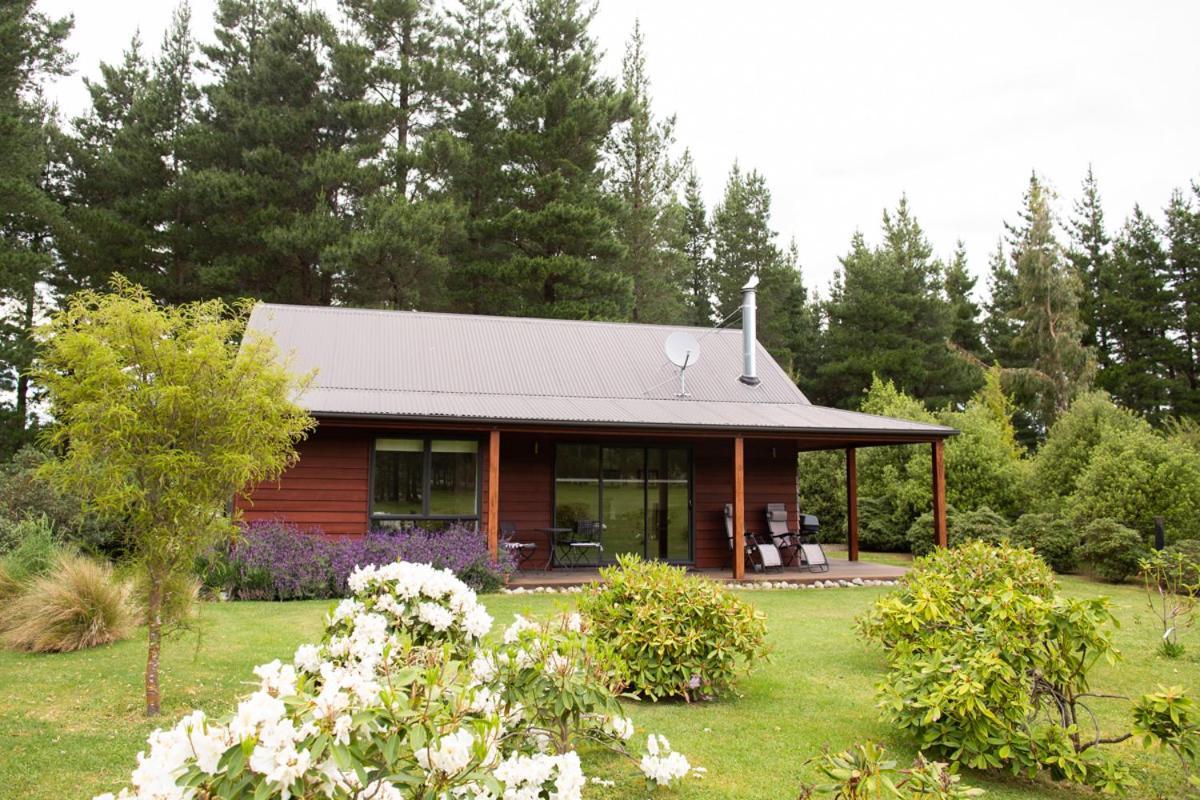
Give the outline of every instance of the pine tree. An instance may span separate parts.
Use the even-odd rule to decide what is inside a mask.
[[[1090,386],[1094,370],[1092,353],[1082,344],[1082,326],[1079,316],[1080,281],[1063,254],[1054,232],[1054,219],[1050,206],[1051,194],[1034,174],[1031,178],[1019,224],[1008,226],[1015,304],[1006,314],[1017,327],[1013,345],[1019,358],[1015,363],[1003,364],[1012,378],[1018,404],[1034,415],[1041,430],[1045,430],[1067,407],[1075,395]]]
[[[63,256],[69,270],[67,288],[103,287],[117,271],[151,291],[158,298],[175,304],[208,296],[211,290],[190,254],[192,227],[182,190],[187,158],[188,138],[196,118],[199,93],[193,76],[194,45],[187,6],[180,7],[153,63],[145,61],[137,36],[130,44],[120,65],[101,65],[101,81],[87,84],[93,104],[88,113],[74,121],[75,134],[70,143],[72,168],[69,176],[70,212],[77,234]]]
[[[982,326],[987,359],[990,363],[1005,366],[1023,362],[1025,355],[1017,346],[1018,323],[1013,317],[1013,312],[1018,303],[1016,281],[1016,276],[1004,247],[1003,240],[999,240],[995,249],[989,258],[988,300],[985,305],[985,315]]]
[[[699,326],[708,326],[714,323],[714,311],[712,299],[714,288],[712,272],[711,235],[707,212],[701,192],[700,182],[693,165],[689,162],[685,184],[682,232],[683,240],[683,251],[686,258],[688,271],[687,290],[688,313],[691,324]]]
[[[783,252],[776,243],[776,233],[771,227],[771,195],[763,176],[756,171],[744,172],[735,163],[729,175],[724,196],[713,212],[711,226],[712,248],[712,288],[717,300],[717,314],[720,319],[729,318],[741,305],[743,287],[752,276],[758,275],[757,310],[758,340],[787,371],[796,375],[798,367],[805,370],[811,365],[798,363],[799,357],[812,357],[807,338],[815,331],[816,318],[814,310],[809,306],[794,246]]]
[[[54,163],[59,157],[57,124],[52,110],[41,95],[46,79],[66,73],[70,60],[62,46],[71,28],[71,19],[52,19],[34,10],[34,0],[14,0],[0,6],[0,304],[7,310],[0,324],[0,390],[5,398],[0,404],[0,453],[10,453],[32,437],[37,424],[28,414],[33,391],[27,375],[33,352],[31,333],[36,317],[44,304],[55,266],[54,252],[65,226]]]
[[[378,140],[369,133],[360,141],[360,130],[344,111],[364,102],[353,94],[364,84],[350,76],[344,82],[335,70],[350,66],[339,60],[336,34],[325,15],[298,0],[220,0],[216,20],[216,44],[201,47],[211,81],[204,89],[206,101],[194,138],[193,169],[187,184],[187,202],[197,217],[196,255],[223,294],[305,304],[328,304],[337,297],[340,270],[334,250],[345,241],[359,197],[372,191],[373,172],[361,163],[375,148]]]
[[[635,23],[634,31],[626,48],[622,69],[622,89],[631,102],[630,118],[615,129],[610,146],[611,171],[610,190],[619,199],[618,234],[624,249],[617,268],[631,280],[633,296],[630,316],[633,321],[667,323],[681,322],[687,315],[685,290],[686,260],[680,246],[685,213],[675,198],[683,166],[681,160],[673,157],[675,117],[656,119],[653,113],[649,77],[646,70],[645,42],[639,24]]]
[[[959,240],[950,262],[945,268],[944,281],[944,292],[951,309],[952,326],[949,339],[956,347],[977,358],[984,354],[982,327],[980,320],[981,309],[972,296],[978,280],[968,271],[965,245]]]
[[[623,252],[613,230],[618,204],[602,191],[601,153],[613,126],[628,114],[629,101],[610,79],[601,75],[598,49],[588,30],[596,11],[575,0],[526,0],[521,9],[521,20],[509,30],[508,47],[514,85],[506,106],[506,172],[510,178],[500,199],[500,215],[493,223],[507,250],[497,267],[498,279],[513,287],[512,295],[496,298],[513,304],[493,309],[501,313],[572,318],[626,318],[632,301],[630,280],[614,269]]]
[[[1106,231],[1097,182],[1090,164],[1083,184],[1081,197],[1075,204],[1074,214],[1069,226],[1071,241],[1068,256],[1082,284],[1083,289],[1080,298],[1080,316],[1083,327],[1083,344],[1094,349],[1100,369],[1104,369],[1110,361],[1110,332],[1113,322],[1108,306],[1113,296],[1110,240]]]
[[[1115,243],[1111,266],[1112,292],[1105,305],[1111,320],[1107,333],[1111,350],[1109,363],[1098,373],[1097,382],[1121,404],[1154,420],[1161,420],[1169,409],[1174,369],[1179,361],[1175,344],[1169,338],[1173,317],[1170,292],[1167,287],[1167,260],[1158,226],[1137,205]]]
[[[967,399],[980,381],[976,370],[967,369],[947,346],[954,329],[954,309],[943,297],[945,277],[920,226],[903,196],[894,212],[884,211],[881,244],[872,249],[859,232],[853,236],[849,253],[843,257],[824,310],[827,322],[814,394],[823,403],[856,409],[873,375],[894,382],[899,389],[936,406]]]
[[[1200,203],[1200,185],[1193,183],[1190,197],[1179,190],[1173,193],[1166,211],[1166,228],[1169,286],[1173,299],[1174,322],[1172,326],[1180,361],[1179,378],[1172,404],[1174,413],[1185,416],[1200,416]]]
[[[451,104],[446,179],[448,192],[463,214],[463,233],[452,255],[453,267],[448,278],[453,309],[473,313],[486,313],[518,306],[514,288],[499,278],[497,266],[509,253],[495,222],[502,215],[500,201],[509,182],[504,172],[504,112],[512,81],[505,54],[508,21],[507,6],[499,0],[464,0],[450,13],[452,45],[449,56]]]

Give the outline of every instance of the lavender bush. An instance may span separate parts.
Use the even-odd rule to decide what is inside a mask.
[[[204,584],[212,591],[225,591],[231,598],[285,600],[349,596],[348,580],[355,567],[402,561],[425,563],[448,570],[480,592],[495,591],[515,567],[510,554],[502,551],[499,560],[490,560],[484,536],[460,524],[438,530],[373,531],[361,537],[330,538],[280,521],[250,522],[236,539],[204,555],[197,566]]]

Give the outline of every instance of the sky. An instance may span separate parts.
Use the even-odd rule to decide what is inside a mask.
[[[1025,2],[799,2],[676,0],[600,0],[592,31],[604,50],[607,69],[617,75],[625,43],[636,19],[643,25],[656,111],[676,115],[678,144],[691,152],[710,205],[718,201],[732,163],[763,173],[773,193],[773,224],[783,244],[794,238],[807,286],[825,290],[856,229],[877,241],[881,213],[905,194],[938,255],[949,256],[958,240],[965,242],[972,272],[983,277],[1005,222],[1015,220],[1031,172],[1035,170],[1057,191],[1059,216],[1067,217],[1090,163],[1096,173],[1110,228],[1121,224],[1137,202],[1160,218],[1172,190],[1200,180],[1200,64],[1195,54],[1200,2]],[[171,0],[41,0],[39,8],[54,15],[73,13],[77,24],[68,45],[77,55],[75,73],[54,86],[60,109],[69,118],[88,107],[82,77],[96,75],[99,62],[117,60],[135,30],[155,49],[175,7]],[[191,0],[196,34],[207,40],[216,0]],[[335,8],[335,0],[315,0],[322,7]]]

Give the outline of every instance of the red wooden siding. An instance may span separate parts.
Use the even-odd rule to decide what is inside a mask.
[[[279,518],[332,534],[362,534],[370,528],[368,487],[371,450],[376,428],[357,428],[341,423],[320,426],[300,448],[300,462],[277,482],[261,485],[252,492],[252,505],[243,504],[246,520]],[[619,441],[614,436],[595,433],[555,433],[507,432],[500,430],[499,522],[515,524],[518,540],[537,542],[538,548],[525,567],[542,568],[548,557],[546,535],[537,530],[553,524],[554,454],[556,442]],[[692,439],[694,563],[699,568],[724,568],[731,565],[730,552],[724,526],[723,506],[733,499],[733,438]],[[786,440],[747,439],[745,445],[745,489],[746,531],[756,533],[765,530],[765,505],[774,502],[786,503],[792,524],[796,519],[795,490],[796,443]],[[488,438],[484,429],[461,433],[480,437],[480,530],[487,529]],[[620,436],[619,442],[648,445],[681,445],[680,438]]]

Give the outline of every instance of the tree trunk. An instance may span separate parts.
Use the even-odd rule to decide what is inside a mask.
[[[153,567],[149,571],[149,588],[147,602],[148,645],[145,680],[146,715],[150,717],[157,716],[160,712],[161,699],[159,681],[159,667],[162,633],[162,611],[163,577]]]

